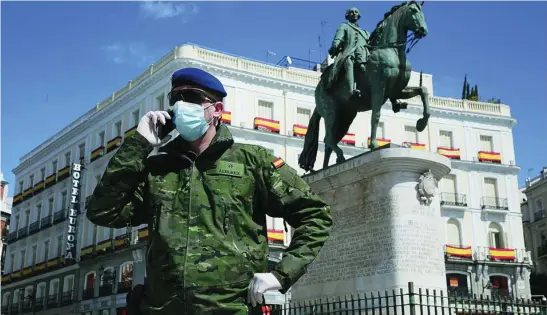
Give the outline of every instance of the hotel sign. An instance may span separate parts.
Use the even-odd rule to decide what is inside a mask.
[[[81,176],[81,164],[74,163],[72,166],[71,175],[72,179],[71,192],[71,201],[70,208],[68,214],[68,222],[67,241],[66,246],[65,261],[69,259],[76,260],[76,241],[77,217],[80,209],[81,184],[80,180]]]

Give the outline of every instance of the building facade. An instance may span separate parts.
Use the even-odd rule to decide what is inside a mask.
[[[297,163],[308,121],[314,107],[314,90],[321,72],[296,68],[274,66],[192,45],[183,45],[176,48],[128,84],[23,157],[15,170],[16,182],[12,221],[13,231],[7,237],[9,243],[2,283],[2,314],[33,310],[39,314],[124,314],[126,289],[143,281],[145,274],[143,255],[147,237],[146,225],[114,230],[93,225],[85,217],[85,201],[80,206],[83,210],[78,219],[78,260],[73,264],[64,261],[63,252],[67,229],[68,189],[71,163],[83,163],[82,188],[83,196],[91,195],[110,158],[128,135],[135,131],[138,121],[147,111],[167,109],[171,73],[182,67],[199,67],[214,74],[223,82],[228,94],[222,119],[228,125],[236,141],[265,146],[303,174]],[[447,282],[452,291],[461,294],[478,294],[528,296],[529,253],[525,251],[520,212],[512,131],[515,122],[507,105],[456,100],[434,96],[432,76],[424,73],[422,83],[429,89],[432,114],[429,125],[423,133],[416,132],[415,124],[422,111],[421,101],[417,98],[411,99],[407,110],[394,115],[388,102],[384,107],[378,133],[381,142],[408,143],[412,149],[434,151],[452,158],[452,173],[441,181],[443,217],[445,221],[446,247],[438,249],[446,252]],[[370,125],[370,113],[359,113],[340,145],[348,158],[366,152]],[[271,266],[281,259],[283,250],[290,242],[290,226],[286,232],[281,220],[268,218],[268,232]],[[266,301],[271,304],[284,303],[291,296],[273,292],[266,294]],[[324,147],[321,142],[315,169],[321,169]],[[419,74],[412,73],[410,85],[419,85]],[[326,133],[321,122],[320,139]]]
[[[6,238],[9,232],[10,225],[11,209],[11,203],[8,198],[8,182],[4,180],[3,174],[4,173],[0,172],[0,212],[1,216],[0,221],[1,240],[0,245],[0,270],[4,270],[5,257],[6,253],[5,251],[5,247],[7,243]]]
[[[546,211],[547,199],[547,167],[543,167],[539,175],[533,178],[527,178],[525,186],[521,189],[522,195],[522,200],[521,209],[523,217],[524,233],[526,248],[530,250],[534,262],[533,273],[536,284],[534,288],[537,294],[547,295],[547,215]]]

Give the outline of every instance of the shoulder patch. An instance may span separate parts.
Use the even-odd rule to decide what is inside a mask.
[[[277,169],[281,167],[286,164],[285,163],[284,160],[278,157],[279,158],[277,158],[272,162],[273,166]]]

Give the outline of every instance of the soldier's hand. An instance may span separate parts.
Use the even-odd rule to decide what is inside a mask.
[[[248,300],[254,308],[258,304],[263,304],[263,295],[266,291],[277,290],[281,289],[282,286],[277,279],[272,273],[256,273],[250,284],[248,292]]]
[[[154,146],[161,145],[161,140],[158,134],[159,129],[160,125],[166,125],[167,121],[173,119],[167,111],[150,111],[143,116],[140,121],[137,128],[137,132],[145,138]]]

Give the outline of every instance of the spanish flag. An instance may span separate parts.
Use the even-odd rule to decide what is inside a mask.
[[[277,169],[281,167],[286,164],[285,163],[284,160],[280,158],[276,158],[272,163],[276,169]]]

